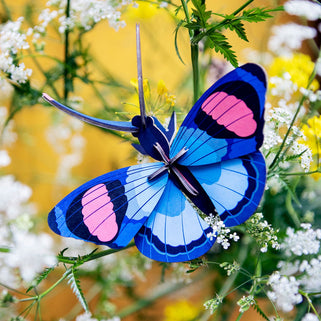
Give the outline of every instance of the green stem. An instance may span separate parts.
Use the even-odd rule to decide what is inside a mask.
[[[6,0],[1,0],[1,3],[5,12],[5,14],[8,19],[8,20],[12,20],[11,14],[9,9],[5,1]]]
[[[57,281],[50,287],[42,293],[36,297],[39,302],[44,296],[45,296],[49,293],[55,288],[62,282],[64,281],[71,272],[71,268],[69,268],[58,281]]]
[[[191,44],[191,56],[193,75],[193,100],[194,104],[195,104],[199,97],[199,78],[200,80],[199,73],[199,61],[198,63],[199,55],[199,48],[198,44]]]
[[[313,304],[309,296],[309,294],[301,290],[299,290],[299,293],[306,298],[310,308],[312,309],[314,313],[318,318],[320,321],[321,319],[321,318],[319,314]]]
[[[284,152],[283,152],[283,147],[284,148],[288,138],[296,120],[306,98],[306,95],[303,95],[299,103],[299,105],[293,117],[289,127],[284,138],[280,147],[272,162],[269,167],[270,170],[273,170],[277,165],[279,161],[279,159],[283,158],[286,152],[291,145],[292,144],[288,144],[288,146]],[[316,64],[309,78],[308,83],[306,89],[308,90],[316,76]],[[318,59],[321,58],[321,50],[320,50]],[[281,157],[281,156],[282,151],[283,153]]]
[[[218,29],[225,25],[226,23],[230,21],[230,19],[226,18],[219,22],[218,24],[211,28],[206,31],[206,34],[213,32],[213,31]],[[250,4],[255,0],[249,0],[245,3],[231,14],[232,16],[235,15],[236,15],[246,8],[249,4]]]
[[[240,270],[236,271],[228,278],[219,292],[219,296],[221,297],[225,297],[228,293],[232,287],[236,279],[240,272]],[[244,238],[242,240],[242,245],[239,252],[238,257],[236,260],[239,264],[241,267],[244,262],[247,256],[248,252],[248,248],[249,238],[248,236],[244,236]]]
[[[65,31],[65,37],[64,56],[64,100],[66,101],[68,97],[70,84],[71,78],[70,80],[69,67],[69,29],[68,24]],[[70,1],[72,0],[67,0],[66,9],[67,10],[65,12],[67,20],[70,16]]]
[[[193,73],[192,71],[193,77],[193,102],[195,103],[197,100],[199,96],[199,67],[198,63],[199,55],[199,48],[198,44],[194,44],[193,45],[192,40],[197,30],[194,31],[190,29],[188,29],[189,33],[191,49],[191,55],[192,67]],[[186,2],[183,0],[181,0],[182,6],[185,14],[186,22],[189,23],[191,22]]]
[[[301,172],[285,173],[287,174],[283,173],[279,173],[279,176],[286,176],[284,177],[293,176],[305,176],[313,174],[319,173],[321,172],[321,168],[319,169],[317,169],[313,171],[305,172]],[[275,174],[271,175],[272,176]]]
[[[45,77],[46,78],[46,82],[48,85],[52,90],[55,95],[59,98],[59,96],[58,92],[55,87],[53,83],[50,79],[47,74],[39,63],[35,56],[36,55],[30,54],[31,57],[36,66],[39,70]],[[61,63],[60,60],[59,63]]]
[[[126,247],[119,249],[110,249],[96,253],[94,253],[91,255],[87,255],[80,257],[72,257],[58,256],[57,258],[59,262],[67,264],[75,264],[78,262],[84,263],[90,261],[97,259],[104,256],[110,255],[129,248],[134,246],[135,244],[134,242],[130,242]]]
[[[245,312],[241,312],[238,316],[236,320],[237,321],[239,321],[243,315],[244,313]]]

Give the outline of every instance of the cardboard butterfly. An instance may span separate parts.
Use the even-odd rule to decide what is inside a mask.
[[[245,64],[229,73],[219,80],[204,93],[189,112],[175,136],[175,115],[173,114],[167,131],[155,117],[145,116],[143,112],[133,118],[131,123],[103,120],[89,117],[62,105],[44,93],[43,97],[48,102],[72,115],[99,126],[117,130],[132,132],[141,145],[134,145],[140,152],[154,158],[156,162],[131,166],[108,173],[89,181],[72,192],[59,202],[49,214],[48,220],[50,228],[59,235],[75,238],[118,249],[126,246],[134,238],[137,247],[142,254],[154,260],[166,262],[180,262],[194,259],[204,254],[211,248],[215,241],[207,236],[213,230],[197,212],[197,208],[207,215],[218,215],[227,227],[241,224],[251,216],[258,206],[265,188],[266,172],[265,161],[259,149],[263,142],[264,109],[266,86],[265,72],[257,64]]]

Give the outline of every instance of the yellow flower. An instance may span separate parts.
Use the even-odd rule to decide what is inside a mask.
[[[170,105],[172,108],[175,105],[176,101],[176,96],[172,94],[167,94],[166,92],[165,97],[165,99],[166,103]]]
[[[165,86],[165,82],[163,80],[159,80],[157,87],[157,91],[158,95],[162,96],[163,95],[167,93],[168,91],[167,87]]]
[[[165,316],[164,321],[191,321],[196,319],[199,313],[199,309],[186,300],[181,300],[169,305],[165,307]]]
[[[301,139],[300,138],[299,143],[303,144],[310,148],[315,161],[312,165],[311,168],[312,171],[317,169],[318,160],[320,164],[321,162],[321,116],[314,116],[307,121],[307,124],[303,125],[302,130],[302,131],[306,138],[306,140]],[[321,173],[314,173],[316,174],[312,174],[312,177],[317,180],[321,177]]]
[[[301,53],[296,53],[289,57],[275,57],[268,71],[270,77],[276,76],[281,78],[285,73],[289,73],[291,77],[291,81],[300,87],[306,88],[308,83],[308,79],[312,72],[314,67],[314,64],[309,56]],[[317,80],[314,80],[311,85],[310,89],[317,90],[319,87]]]
[[[151,99],[150,98],[150,88],[148,79],[144,79],[143,82],[143,88],[145,100]],[[134,78],[135,79],[131,79],[130,83],[137,91],[138,93],[138,80]]]
[[[156,5],[149,3],[140,1],[139,4],[136,4],[129,8],[126,13],[126,17],[128,20],[137,21],[137,19],[148,19],[154,16],[158,13],[159,10]]]

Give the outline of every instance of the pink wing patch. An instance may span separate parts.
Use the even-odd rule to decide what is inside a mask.
[[[233,132],[237,135],[241,137],[246,137],[252,135],[255,131],[257,127],[257,124],[253,117],[254,116],[252,110],[248,108],[244,101],[235,97],[224,92],[216,92],[205,100],[201,107],[204,112],[215,120],[216,120],[218,124],[225,126],[228,130]]]
[[[118,231],[118,226],[116,220],[116,215],[113,209],[113,204],[108,194],[108,190],[104,184],[98,184],[87,191],[84,195],[81,201],[83,207],[82,212],[84,219],[84,223],[88,228],[91,234],[95,235],[100,241],[104,242],[108,242],[114,238]]]

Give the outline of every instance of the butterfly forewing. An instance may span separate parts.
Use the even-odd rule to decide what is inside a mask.
[[[203,95],[197,102],[191,110],[182,124],[172,145],[171,152],[171,157],[184,147],[189,150],[179,161],[180,164],[188,166],[196,166],[210,164],[219,162],[223,160],[231,159],[254,152],[261,146],[263,139],[263,127],[264,121],[263,117],[266,87],[266,83],[264,71],[258,66],[253,64],[247,64],[232,71],[218,81],[208,90]]]

